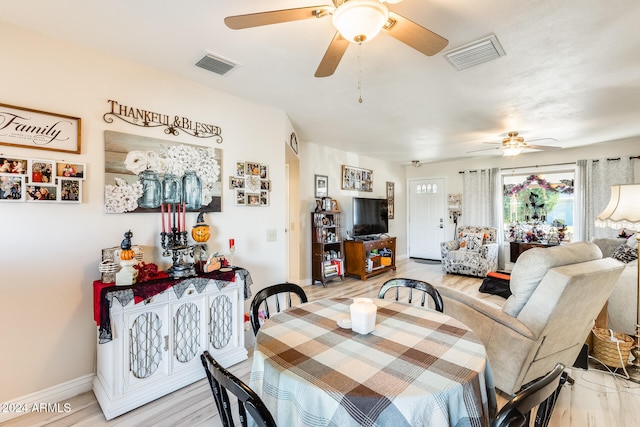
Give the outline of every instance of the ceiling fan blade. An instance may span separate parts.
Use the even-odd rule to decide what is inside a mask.
[[[465,153],[472,153],[484,151],[498,150],[502,148],[500,147],[496,147],[492,148],[487,148],[476,150],[468,151]]]
[[[382,31],[428,56],[435,55],[447,46],[448,40],[400,15],[393,12],[389,11],[389,16],[392,24],[389,28],[384,27]]]
[[[227,26],[232,29],[242,29],[266,25],[295,21],[309,19],[316,17],[321,17],[327,15],[334,10],[334,7],[325,5],[313,6],[281,10],[271,11],[240,15],[226,17],[224,21]]]
[[[525,148],[540,150],[547,151],[551,151],[558,150],[562,149],[562,147],[556,146],[544,146],[527,144]]]
[[[336,32],[315,73],[315,77],[327,77],[332,75],[335,71],[339,63],[350,43],[341,36],[339,32]]]

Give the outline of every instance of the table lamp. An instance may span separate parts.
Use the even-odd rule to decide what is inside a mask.
[[[636,240],[640,245],[640,184],[611,185],[611,197],[608,205],[597,217],[595,223],[595,227],[608,227],[616,229],[627,229],[636,231]],[[630,352],[634,355],[634,359],[629,369],[627,370],[631,380],[635,382],[640,382],[640,268],[638,274],[637,314],[636,323],[635,342],[634,349]],[[640,246],[636,249],[640,252]]]

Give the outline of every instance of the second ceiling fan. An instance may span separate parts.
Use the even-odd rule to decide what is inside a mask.
[[[260,26],[308,19],[325,17],[331,15],[333,24],[337,30],[315,73],[315,77],[324,77],[331,76],[335,71],[350,42],[360,44],[373,39],[379,32],[383,32],[428,56],[434,55],[442,50],[448,44],[448,40],[400,15],[390,10],[384,3],[397,3],[402,0],[332,0],[333,5],[323,5],[262,12],[226,17],[225,24],[232,29],[242,29]]]
[[[524,138],[520,136],[517,131],[509,131],[506,138],[503,138],[501,142],[483,142],[486,144],[500,145],[494,148],[476,150],[468,152],[469,153],[498,149],[496,150],[502,150],[503,156],[513,157],[528,149],[545,151],[562,149],[562,147],[545,145],[532,145],[526,142]],[[543,138],[539,139],[531,140],[529,142],[541,141],[544,140],[550,140],[557,141],[553,138]]]

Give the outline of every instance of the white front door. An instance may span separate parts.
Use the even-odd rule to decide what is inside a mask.
[[[408,185],[409,193],[409,257],[441,260],[440,243],[444,241],[445,199],[443,178],[435,179],[422,179],[410,180]]]

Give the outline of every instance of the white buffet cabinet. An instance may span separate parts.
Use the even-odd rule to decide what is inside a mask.
[[[133,301],[123,306],[114,298],[110,309],[112,340],[101,344],[97,343],[97,371],[93,386],[93,390],[107,420],[129,411],[205,377],[205,372],[200,359],[201,353],[207,349],[221,365],[228,367],[247,359],[247,352],[244,346],[244,280],[239,274],[234,282],[228,282],[220,291],[214,281],[209,281],[200,294],[191,283],[179,299],[171,288],[135,305]]]

